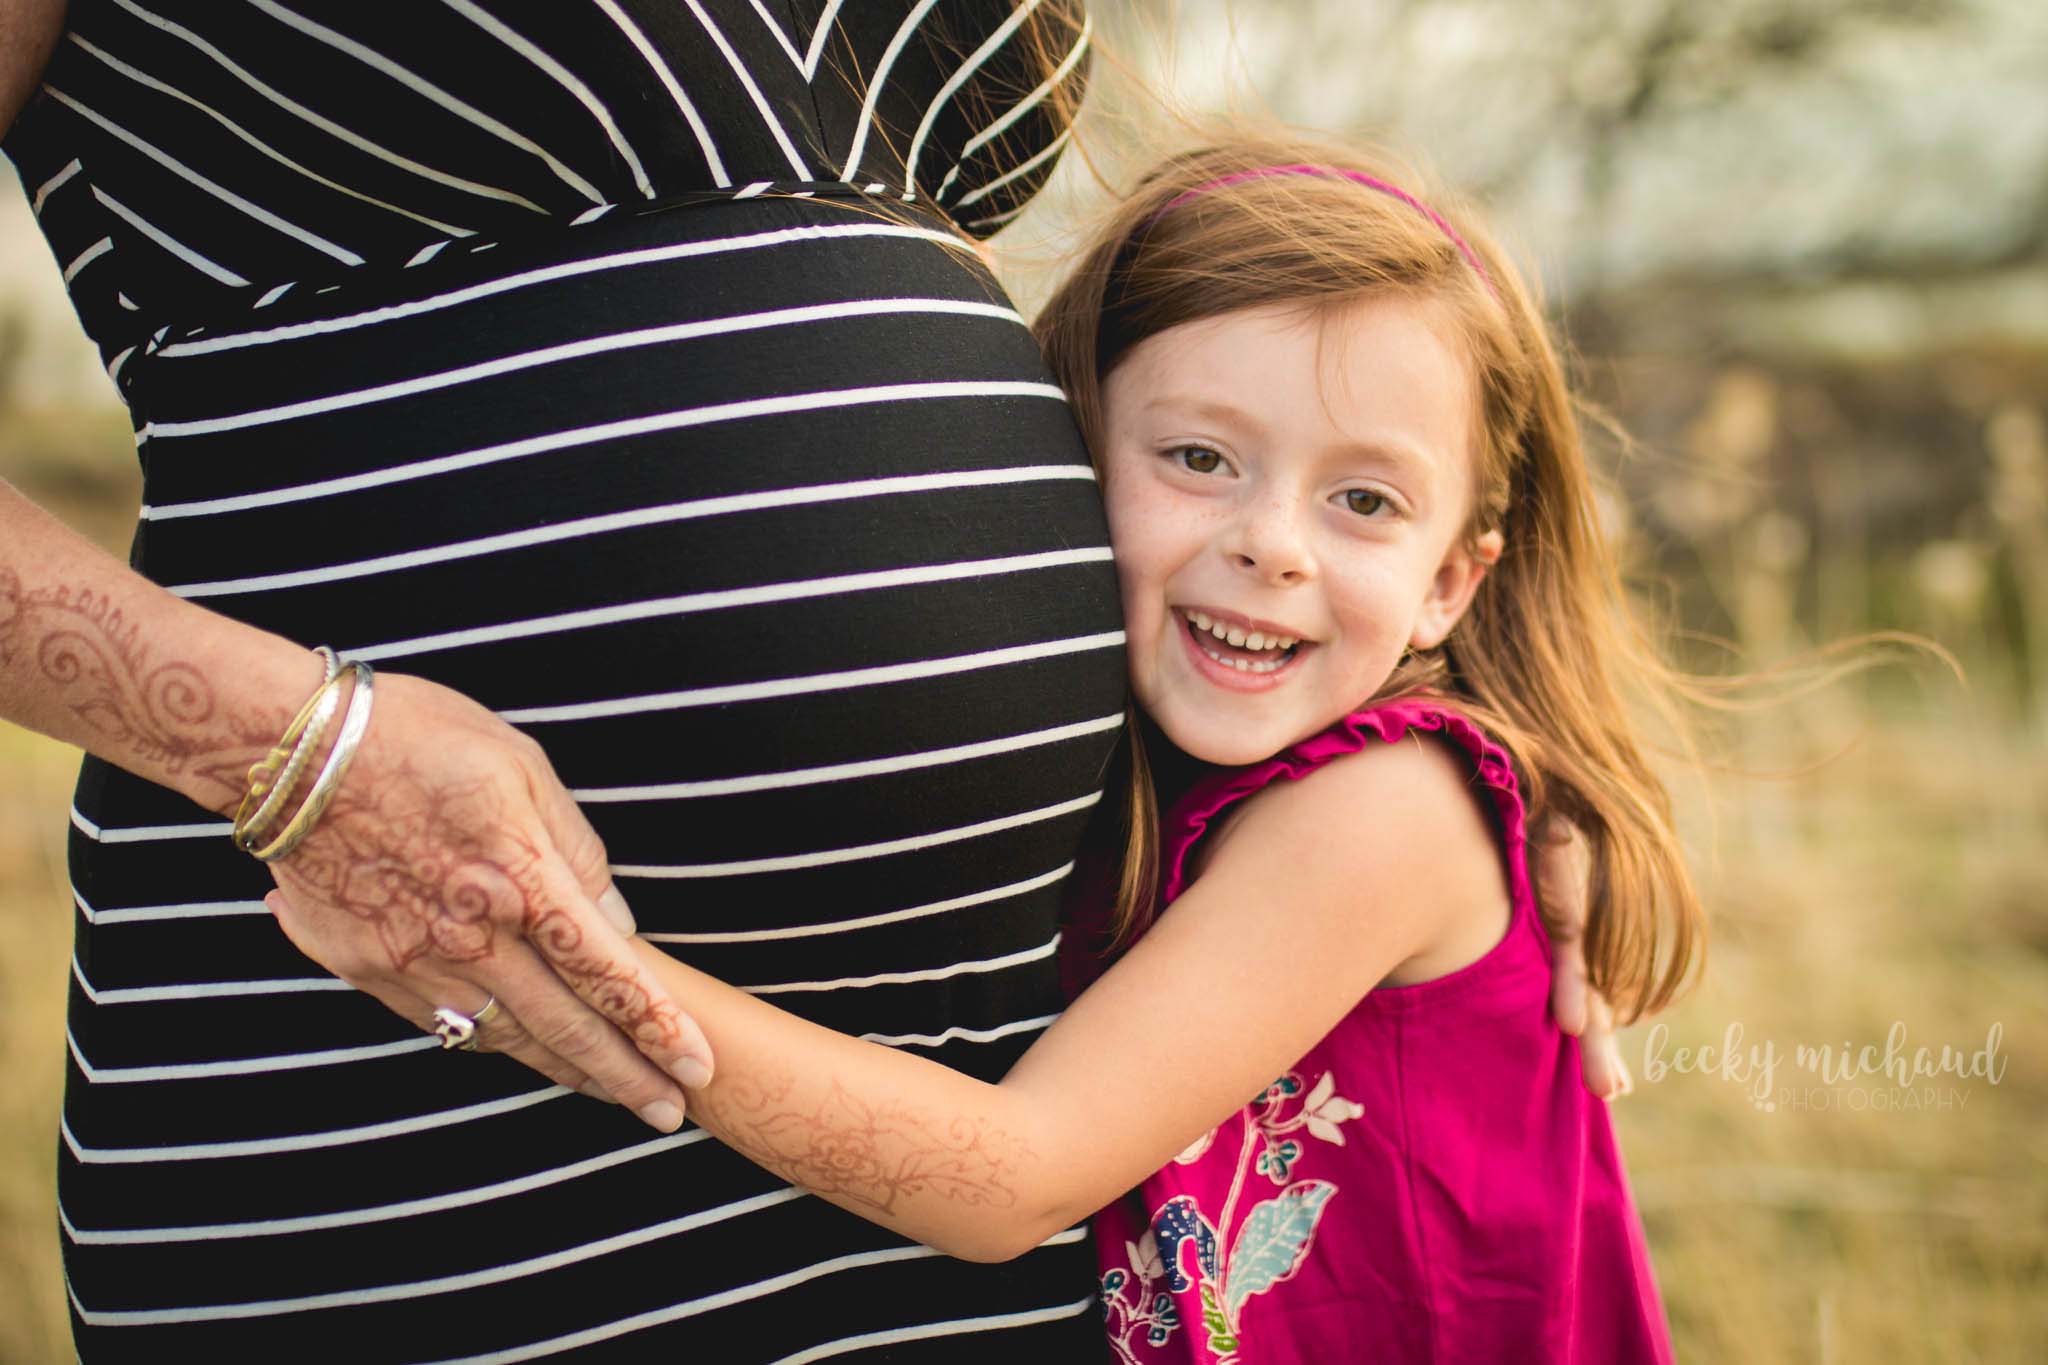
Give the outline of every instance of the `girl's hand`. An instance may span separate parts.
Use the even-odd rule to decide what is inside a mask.
[[[661,1132],[679,1127],[684,1099],[674,1077],[698,1085],[709,1075],[710,1050],[700,1030],[629,950],[632,917],[610,877],[604,848],[537,744],[457,692],[415,677],[378,675],[370,727],[336,797],[310,836],[288,857],[272,864],[281,891],[266,900],[288,936],[307,955],[426,1031],[438,1006],[474,1015],[493,997],[502,1010],[478,1029],[478,1045],[507,1053],[561,1084],[625,1103]]]
[[[1589,1091],[1604,1099],[1618,1098],[1632,1092],[1632,1080],[1614,1033],[1611,1009],[1604,997],[1590,986],[1583,948],[1588,902],[1589,852],[1576,826],[1554,817],[1532,837],[1534,875],[1538,897],[1553,928],[1553,1012],[1562,1031],[1581,1038],[1582,1071]]]

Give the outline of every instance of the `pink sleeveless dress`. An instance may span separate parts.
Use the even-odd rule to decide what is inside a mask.
[[[1373,990],[1291,1070],[1096,1221],[1104,1313],[1114,1352],[1126,1365],[1329,1365],[1333,1362],[1669,1362],[1668,1331],[1606,1106],[1583,1087],[1577,1040],[1562,1033],[1549,1013],[1550,950],[1527,876],[1523,804],[1506,754],[1464,718],[1424,700],[1370,707],[1268,761],[1205,778],[1162,821],[1163,904],[1189,885],[1188,853],[1227,808],[1276,780],[1300,778],[1333,758],[1424,731],[1456,746],[1491,795],[1514,907],[1507,935],[1479,961],[1433,982]]]

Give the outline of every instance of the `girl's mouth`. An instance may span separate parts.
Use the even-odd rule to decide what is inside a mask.
[[[1306,650],[1313,648],[1313,643],[1289,636],[1250,631],[1233,622],[1221,621],[1197,609],[1176,609],[1192,651],[1216,673],[1228,675],[1217,680],[1240,684],[1273,681]]]

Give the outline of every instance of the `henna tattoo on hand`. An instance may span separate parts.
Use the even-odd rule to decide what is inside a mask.
[[[139,629],[106,594],[61,586],[29,589],[12,569],[0,568],[0,669],[32,657],[37,672],[59,690],[59,704],[111,748],[173,776],[189,774],[227,795],[241,792],[248,764],[258,758],[287,717],[231,715],[218,706],[213,688],[198,669],[180,660],[152,663]]]
[[[693,1097],[693,1112],[730,1146],[773,1173],[822,1196],[842,1199],[882,1213],[893,1213],[904,1198],[928,1193],[973,1206],[1011,1208],[1018,1198],[1010,1183],[1032,1153],[1023,1142],[964,1116],[943,1123],[902,1104],[866,1104],[835,1081],[823,1097],[807,1104],[793,1100],[793,1076],[732,1078]]]
[[[491,957],[504,938],[529,942],[580,997],[644,1047],[674,1047],[681,1042],[681,1013],[672,1001],[653,997],[637,964],[602,953],[549,888],[543,849],[512,822],[502,790],[488,777],[437,783],[406,760],[393,765],[359,765],[301,849],[274,869],[298,903],[334,905],[373,928],[391,970],[401,972],[422,960],[471,964]]]

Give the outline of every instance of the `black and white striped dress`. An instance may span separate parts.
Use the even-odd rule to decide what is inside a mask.
[[[147,489],[133,561],[151,579],[227,615],[463,690],[539,739],[600,830],[647,937],[812,1019],[997,1078],[1057,1013],[1056,907],[1122,714],[1122,637],[1098,496],[1068,413],[1019,320],[952,224],[993,231],[1031,195],[1063,145],[1058,98],[1078,76],[1088,37],[1032,0],[76,0],[44,88],[6,142],[82,316],[134,414]],[[515,1361],[568,1352],[595,1360],[1095,1359],[1091,1256],[1078,1228],[1006,1267],[954,1263],[783,1186],[692,1129],[664,1138],[499,1056],[453,1057],[295,952],[261,907],[268,879],[199,808],[103,764],[85,764],[71,822],[77,941],[59,1177],[68,1282],[84,1359]]]

